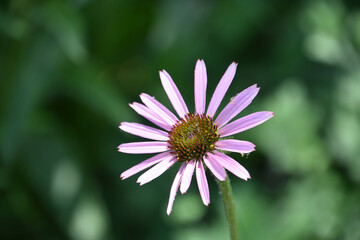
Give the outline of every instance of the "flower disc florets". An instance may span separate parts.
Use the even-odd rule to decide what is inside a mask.
[[[169,133],[169,147],[172,151],[170,152],[175,155],[179,162],[189,161],[194,159],[199,160],[208,152],[214,149],[215,142],[219,139],[219,135],[217,132],[217,126],[213,122],[212,118],[203,114],[192,114],[188,113],[185,117],[181,119],[174,125]]]

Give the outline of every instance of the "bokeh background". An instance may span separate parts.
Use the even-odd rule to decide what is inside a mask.
[[[86,240],[109,239],[227,239],[229,235],[221,199],[213,177],[208,171],[211,199],[209,207],[202,205],[195,179],[186,195],[177,194],[172,215],[166,216],[166,209],[170,189],[178,164],[152,182],[140,187],[136,182],[136,175],[122,182],[119,177],[121,172],[150,156],[144,155],[128,155],[117,152],[117,146],[124,142],[137,141],[142,139],[122,132],[117,128],[122,121],[148,123],[129,108],[128,103],[140,100],[138,96],[142,91],[148,93],[173,110],[159,80],[158,71],[164,68],[170,73],[192,111],[193,107],[193,72],[197,58],[206,60],[208,76],[208,103],[216,85],[229,64],[234,61],[239,63],[237,73],[222,106],[243,89],[255,83],[262,87],[255,101],[239,116],[262,110],[275,111],[275,117],[262,125],[237,135],[236,138],[252,141],[257,145],[257,151],[243,158],[238,154],[231,155],[249,170],[253,179],[246,182],[230,174],[235,197],[241,239],[335,239],[360,240],[360,1],[318,0],[292,1],[280,0],[222,1],[188,0],[181,1],[59,0],[36,1],[16,0],[3,0],[0,4],[0,239],[67,239]]]

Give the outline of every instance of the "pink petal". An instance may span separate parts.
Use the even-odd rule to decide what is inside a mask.
[[[154,165],[162,161],[170,156],[170,153],[168,152],[164,152],[166,153],[161,153],[154,156],[134,166],[122,173],[120,177],[121,177],[123,181],[125,179],[136,174],[141,171]]]
[[[214,116],[221,102],[231,83],[235,75],[237,66],[237,63],[233,62],[228,68],[222,77],[215,90],[211,100],[208,107],[207,113],[210,117]]]
[[[195,103],[196,113],[201,114],[205,112],[206,97],[207,77],[206,68],[205,64],[203,60],[198,60],[195,69],[195,73],[194,80],[195,78],[194,84],[195,84],[194,88],[195,96]]]
[[[145,118],[156,125],[168,131],[170,131],[172,126],[168,124],[157,116],[152,110],[145,106],[139,103],[135,102],[133,104],[129,104],[130,107],[134,109],[137,113]]]
[[[157,153],[160,152],[169,151],[167,142],[150,141],[148,142],[141,142],[125,143],[118,146],[118,150],[119,152],[135,154]]]
[[[196,161],[194,160],[192,160],[188,162],[185,168],[182,178],[182,180],[180,188],[180,191],[183,195],[187,191],[191,183],[192,177],[195,167]]]
[[[197,161],[196,168],[196,174],[197,182],[200,194],[204,205],[208,206],[208,205],[210,202],[209,190],[207,180],[205,173],[204,167],[203,166],[202,161]]]
[[[131,134],[150,139],[155,140],[166,141],[170,138],[168,138],[168,133],[164,131],[151,127],[137,123],[122,122],[120,126],[119,127],[120,129]]]
[[[258,112],[248,115],[237,120],[225,126],[218,131],[219,135],[222,137],[230,136],[244,131],[254,127],[263,123],[269,119],[274,116],[273,112],[265,111],[261,111],[263,112]]]
[[[252,101],[256,96],[259,91],[259,88],[257,88],[256,84],[244,90],[233,98],[230,102],[217,117],[214,123],[220,128],[227,123],[234,117],[250,104]]]
[[[205,155],[203,159],[206,165],[215,176],[216,177],[221,181],[225,181],[226,179],[226,173],[223,167],[219,164],[217,160],[213,155],[214,154],[208,153],[206,157]]]
[[[137,183],[140,183],[140,186],[151,181],[159,176],[172,166],[173,164],[177,162],[177,160],[171,155],[168,156],[168,157],[153,167],[149,170],[144,173],[137,179]]]
[[[172,210],[173,203],[175,199],[176,194],[180,184],[181,178],[182,180],[183,173],[186,163],[183,163],[180,168],[176,175],[170,191],[170,193],[168,205],[167,209],[167,213],[169,216]]]
[[[220,140],[215,143],[216,148],[221,150],[233,152],[237,152],[242,154],[249,153],[255,150],[255,146],[253,143],[246,141],[239,140],[233,139],[226,139],[224,140]]]
[[[241,165],[236,161],[230,157],[220,152],[216,151],[213,151],[214,155],[218,162],[219,163],[225,168],[229,171],[231,172],[238,177],[243,179],[246,180],[251,178],[249,172]]]
[[[173,125],[178,121],[177,117],[172,113],[164,106],[152,97],[147,94],[143,93],[140,96],[140,97],[144,104],[154,112],[157,116],[168,124],[172,126]]]
[[[188,112],[188,110],[186,105],[178,89],[169,74],[164,70],[159,72],[161,81],[164,89],[168,96],[174,108],[180,117],[181,118],[183,118]]]

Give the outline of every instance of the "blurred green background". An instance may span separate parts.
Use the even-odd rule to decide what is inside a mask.
[[[122,182],[119,177],[120,173],[147,158],[147,155],[130,155],[118,153],[116,147],[123,142],[137,141],[142,139],[120,131],[117,126],[123,121],[148,123],[128,106],[129,102],[140,101],[138,94],[147,92],[173,110],[159,80],[158,71],[166,68],[177,84],[189,107],[193,112],[193,72],[197,58],[205,59],[208,75],[208,102],[221,76],[232,61],[239,62],[238,71],[222,106],[241,90],[255,83],[262,87],[258,97],[241,115],[262,110],[275,111],[275,117],[261,126],[237,135],[237,139],[249,140],[257,144],[257,150],[246,159],[237,154],[230,154],[249,170],[253,179],[247,182],[230,175],[235,196],[241,239],[335,239],[360,240],[360,1],[319,0],[291,1],[282,0],[224,1],[187,0],[183,1],[53,0],[44,1],[6,0],[0,3],[0,239],[74,239],[85,240],[108,239],[188,239],[227,239],[229,235],[221,199],[214,178],[207,171],[211,198],[209,208],[202,205],[195,179],[186,195],[177,194],[171,216],[165,215],[171,185],[179,164],[150,183],[139,188],[135,176]]]

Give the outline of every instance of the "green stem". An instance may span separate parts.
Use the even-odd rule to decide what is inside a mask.
[[[230,235],[231,240],[238,240],[239,238],[238,232],[238,228],[235,208],[233,195],[228,175],[225,181],[221,181],[217,180],[221,193],[224,203],[225,210],[227,219],[229,225]]]

